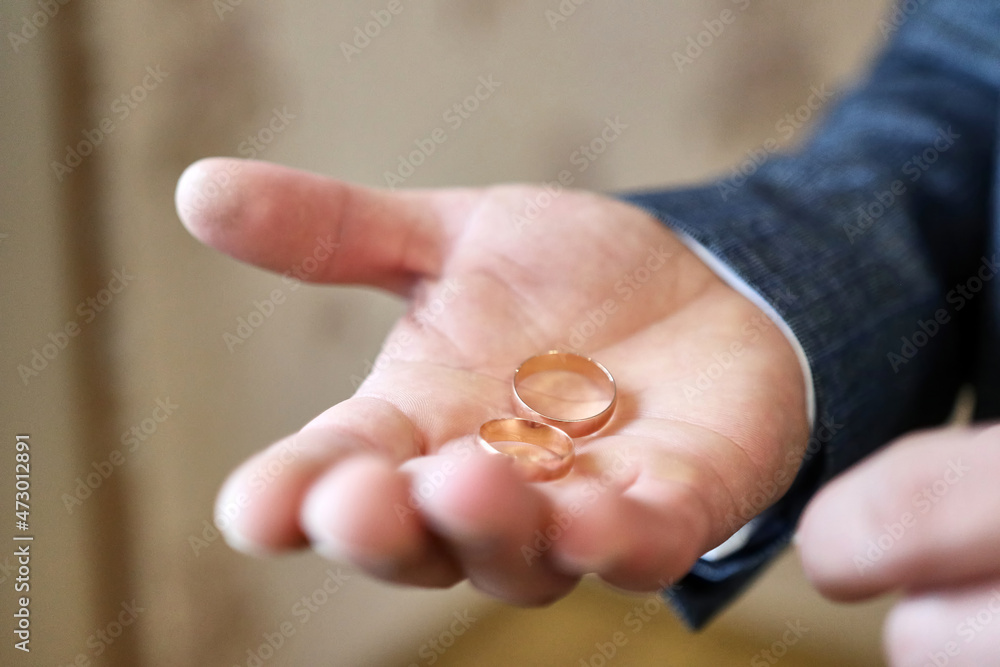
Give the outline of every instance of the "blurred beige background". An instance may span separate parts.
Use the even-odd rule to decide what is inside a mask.
[[[1,664],[212,665],[264,665],[600,665],[599,646],[611,640],[636,604],[655,611],[607,663],[630,665],[845,665],[881,665],[878,636],[886,602],[847,608],[824,603],[806,585],[791,554],[703,635],[688,635],[661,605],[589,584],[545,612],[502,608],[463,586],[449,592],[419,592],[376,584],[308,555],[264,562],[234,555],[209,528],[215,491],[226,472],[246,456],[349,394],[402,305],[387,296],[360,289],[301,287],[231,261],[193,242],[177,221],[172,198],[175,181],[187,163],[206,155],[254,156],[377,186],[435,127],[447,128],[447,140],[405,180],[406,187],[550,180],[614,117],[628,126],[575,184],[601,190],[689,182],[725,172],[771,138],[794,142],[806,131],[782,120],[802,111],[815,87],[842,88],[883,42],[875,24],[886,2],[729,0],[654,2],[387,0],[314,1],[188,0],[122,2],[7,0],[2,4],[0,179],[0,372],[0,479],[11,480],[14,435],[28,432],[32,443],[32,653],[13,651],[10,614],[4,612]],[[225,337],[275,289],[288,298],[243,343],[229,346]],[[475,90],[481,76],[501,83],[457,128],[443,114]],[[0,549],[0,593],[4,611],[13,608],[12,548]],[[136,618],[114,638],[124,603]],[[89,155],[66,155],[82,142],[95,144]],[[5,480],[1,506],[11,507],[13,491]],[[806,629],[782,646],[789,624]],[[1,537],[8,546],[13,529],[6,514]],[[81,327],[77,336],[61,336],[69,323]],[[267,649],[284,627],[295,632]],[[25,374],[37,349],[36,374]],[[674,53],[692,58],[679,69]]]

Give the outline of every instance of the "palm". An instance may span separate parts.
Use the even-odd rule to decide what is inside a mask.
[[[410,309],[390,334],[376,369],[353,398],[330,409],[292,439],[296,458],[279,479],[254,494],[253,505],[237,519],[238,542],[273,550],[299,544],[306,535],[316,548],[387,579],[424,585],[447,585],[466,575],[485,591],[514,602],[545,602],[566,592],[580,574],[593,571],[620,586],[645,590],[684,573],[698,555],[725,539],[759,482],[791,478],[805,442],[804,393],[798,364],[786,340],[751,303],[724,284],[659,223],[634,208],[591,194],[564,192],[531,221],[516,216],[541,191],[525,187],[387,196],[358,191],[285,170],[252,164],[243,195],[275,200],[257,210],[279,210],[281,198],[311,199],[295,218],[296,233],[288,234],[289,216],[272,215],[263,222],[238,220],[247,203],[228,201],[213,214],[185,220],[200,238],[242,259],[280,271],[304,252],[303,243],[280,242],[288,237],[311,239],[332,228],[341,245],[319,281],[370,283],[410,295]],[[527,357],[552,348],[575,348],[605,363],[618,381],[620,397],[614,420],[596,436],[578,442],[578,462],[567,479],[544,485],[527,484],[494,459],[462,457],[459,448],[484,420],[512,415],[509,381],[514,368]],[[246,489],[248,476],[290,444],[285,441],[249,461],[230,479],[219,503]],[[556,540],[539,552],[537,535],[556,524]],[[251,187],[254,176],[279,183],[264,191]],[[342,216],[330,221],[324,205]]]

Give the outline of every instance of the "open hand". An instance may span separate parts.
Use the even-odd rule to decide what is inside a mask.
[[[654,590],[685,574],[700,555],[725,540],[746,517],[747,499],[772,490],[757,512],[781,497],[801,463],[808,436],[803,377],[791,345],[758,308],[725,284],[660,223],[638,208],[591,193],[526,186],[383,192],[259,162],[212,159],[193,164],[178,183],[177,204],[185,225],[197,239],[238,259],[283,274],[323,245],[334,248],[308,277],[318,283],[375,285],[406,297],[410,307],[389,335],[374,370],[353,397],[328,409],[298,432],[249,459],[232,474],[220,493],[216,513],[240,506],[223,531],[231,545],[251,552],[275,552],[309,545],[330,558],[346,561],[383,580],[422,586],[449,586],[465,578],[490,595],[518,604],[546,604],[569,592],[581,575],[594,572],[613,585],[634,590]],[[529,356],[554,348],[573,348],[602,362],[617,378],[619,401],[613,421],[596,435],[578,441],[575,470],[557,482],[529,484],[501,457],[482,455],[469,443],[482,422],[513,415],[510,382],[513,370]],[[238,172],[212,197],[198,198],[224,172]]]

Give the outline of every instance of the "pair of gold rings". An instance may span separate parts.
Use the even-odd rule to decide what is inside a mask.
[[[478,442],[488,452],[513,458],[514,466],[531,481],[548,481],[562,478],[572,469],[575,459],[574,438],[587,436],[603,428],[612,417],[617,401],[617,390],[614,378],[604,366],[590,358],[572,353],[551,351],[528,358],[515,372],[512,380],[514,410],[520,417],[491,420],[479,427]]]

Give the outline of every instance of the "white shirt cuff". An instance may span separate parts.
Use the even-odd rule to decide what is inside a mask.
[[[815,421],[815,393],[811,370],[803,347],[787,323],[773,307],[753,288],[730,268],[695,240],[682,232],[674,230],[675,236],[727,284],[760,308],[785,336],[792,347],[799,361],[803,376],[806,393],[807,420],[811,431]],[[736,532],[725,542],[703,555],[702,559],[711,561],[720,560],[736,552],[746,545],[756,529],[758,519],[753,519]]]

